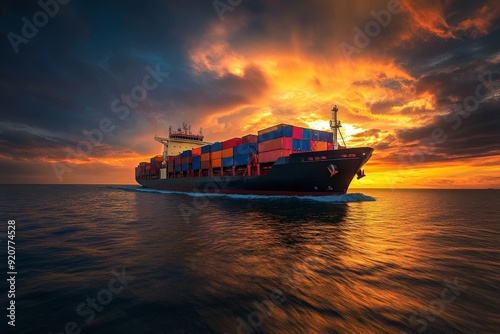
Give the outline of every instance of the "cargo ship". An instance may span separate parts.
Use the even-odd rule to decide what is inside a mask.
[[[170,126],[169,137],[155,137],[154,139],[164,145],[163,155],[152,157],[149,162],[141,162],[135,169],[136,181],[145,188],[185,192],[234,194],[277,195],[302,196],[328,196],[345,194],[354,177],[361,178],[366,176],[362,168],[372,155],[373,149],[369,147],[347,148],[340,130],[341,122],[337,120],[338,107],[334,106],[330,123],[331,131],[322,131],[285,124],[281,124],[258,131],[256,135],[252,134],[215,143],[205,142],[202,130],[197,134],[191,133],[191,127],[185,124],[174,132]],[[339,135],[344,145],[338,143]]]

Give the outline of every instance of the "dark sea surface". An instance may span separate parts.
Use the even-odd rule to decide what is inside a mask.
[[[1,313],[0,333],[326,333],[500,333],[500,190],[352,190],[350,195],[325,198],[299,198],[203,195],[191,195],[147,190],[136,186],[0,185],[0,202],[2,221],[0,270],[2,278],[0,299]],[[16,328],[7,325],[8,290],[7,277],[7,222],[10,218],[16,221]]]

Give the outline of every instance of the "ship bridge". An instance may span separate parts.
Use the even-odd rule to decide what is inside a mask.
[[[155,136],[154,139],[164,145],[164,149],[163,154],[165,160],[167,160],[169,155],[177,155],[181,153],[186,150],[190,150],[194,148],[199,147],[206,145],[212,144],[213,143],[203,141],[204,138],[201,127],[198,134],[193,134],[191,131],[191,125],[187,125],[186,123],[183,123],[182,126],[177,129],[177,131],[173,131],[171,125],[169,128],[169,137],[163,137]]]

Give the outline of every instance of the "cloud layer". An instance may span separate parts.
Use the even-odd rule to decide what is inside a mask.
[[[9,1],[0,4],[2,40],[0,78],[0,183],[59,183],[53,165],[71,168],[61,180],[65,183],[133,183],[133,166],[150,156],[161,152],[161,146],[152,139],[155,134],[166,135],[169,126],[189,122],[196,128],[203,127],[207,142],[248,134],[280,122],[326,129],[332,104],[338,104],[348,146],[371,145],[376,151],[366,170],[368,176],[352,186],[394,187],[498,187],[499,154],[500,54],[497,44],[500,37],[500,6],[493,1],[319,1],[245,1],[219,14],[211,2],[193,0],[180,2],[150,1],[146,3],[113,1],[97,4],[74,2],[59,6],[31,38],[26,38],[25,22],[40,23],[40,4]],[[89,131],[100,128],[103,121],[112,129],[89,148],[81,146]],[[153,89],[142,90],[149,67],[168,74]],[[117,98],[129,111],[126,117],[112,106]],[[13,43],[13,34],[24,39],[22,43]]]

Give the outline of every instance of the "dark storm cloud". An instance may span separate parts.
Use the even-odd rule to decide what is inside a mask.
[[[413,148],[411,150],[420,150],[430,157],[434,156],[433,161],[470,158],[485,156],[489,156],[500,155],[500,120],[497,115],[500,111],[498,102],[494,101],[484,102],[475,110],[468,113],[461,114],[453,112],[443,117],[436,118],[433,123],[423,127],[406,130],[397,131],[397,138],[404,146]],[[429,162],[429,157],[424,161]]]

